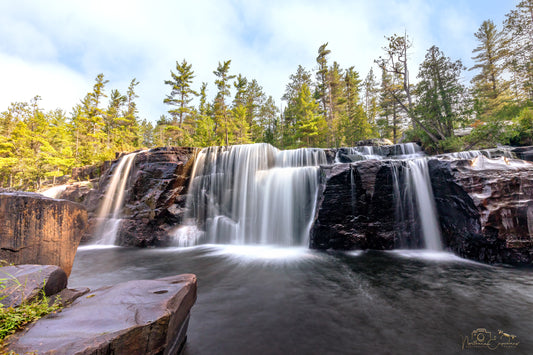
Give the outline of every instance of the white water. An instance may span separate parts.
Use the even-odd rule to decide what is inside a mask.
[[[193,169],[187,202],[188,214],[186,223],[175,231],[175,237],[179,246],[187,246],[204,243],[221,244],[262,244],[290,246],[306,244],[315,205],[318,186],[318,165],[327,163],[324,151],[319,149],[301,149],[281,151],[268,144],[255,144],[225,147],[212,147],[203,149],[198,156]]]
[[[335,160],[335,163],[340,163],[342,160],[356,162],[354,161],[377,159],[375,160],[394,159],[407,159],[425,156],[425,153],[421,149],[419,145],[415,143],[405,143],[389,146],[363,146],[344,148],[340,148],[337,152]],[[344,159],[340,159],[342,155]]]
[[[116,240],[116,236],[121,223],[121,214],[125,196],[127,191],[126,187],[134,160],[138,152],[126,155],[121,157],[115,169],[112,174],[107,190],[104,196],[97,215],[97,223],[95,236],[98,238],[94,243],[101,245],[114,245]]]
[[[407,160],[409,178],[408,183],[413,187],[416,198],[418,213],[422,227],[422,233],[425,244],[425,248],[429,250],[436,251],[442,250],[442,245],[440,229],[438,221],[433,193],[429,176],[426,158]]]
[[[442,251],[442,243],[439,223],[438,222],[436,208],[428,170],[428,166],[426,158],[419,158],[401,161],[392,166],[394,195],[395,199],[397,220],[399,227],[398,231],[401,243],[405,243],[404,238],[411,239],[418,234],[424,242],[425,249],[432,251]],[[412,242],[399,246],[412,248]],[[413,225],[412,221],[418,222]],[[417,226],[420,227],[418,231]]]
[[[66,189],[69,185],[59,185],[50,188],[39,193],[41,194],[41,195],[52,198],[56,199],[60,197],[61,195]]]

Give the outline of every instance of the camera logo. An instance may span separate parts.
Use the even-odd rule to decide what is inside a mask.
[[[515,348],[520,344],[516,335],[509,334],[499,329],[496,335],[484,328],[478,328],[473,330],[470,336],[462,336],[462,349],[477,348],[485,348],[491,350],[495,350],[499,347],[506,348]]]

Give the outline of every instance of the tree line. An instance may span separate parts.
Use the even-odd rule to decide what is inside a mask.
[[[343,68],[330,58],[332,54],[326,42],[318,48],[315,68],[310,70],[301,66],[291,75],[282,97],[283,109],[263,89],[257,81],[232,72],[231,60],[221,61],[213,72],[215,90],[213,99],[208,98],[208,83],[195,84],[193,66],[185,60],[178,61],[165,82],[169,92],[162,100],[170,109],[154,123],[139,117],[136,101],[138,80],[133,79],[123,94],[115,88],[108,92],[108,82],[101,73],[96,78],[91,91],[68,113],[60,109],[45,112],[39,105],[39,95],[27,103],[13,103],[0,116],[0,187],[39,188],[41,181],[70,173],[73,167],[88,165],[114,158],[115,152],[162,146],[189,146],[198,147],[266,142],[283,149],[311,146],[320,147],[350,146],[361,140],[371,138],[387,138],[393,141],[419,141],[426,150],[436,152],[453,151],[504,144],[533,144],[533,0],[522,0],[508,15],[500,28],[490,20],[484,21],[475,34],[477,45],[472,52],[475,65],[467,69],[460,60],[453,60],[435,45],[428,49],[415,78],[412,74],[413,66],[409,59],[412,42],[406,33],[387,37],[382,56],[374,60],[379,71],[370,70],[363,80],[355,67]],[[466,69],[475,73],[468,86],[463,75]]]

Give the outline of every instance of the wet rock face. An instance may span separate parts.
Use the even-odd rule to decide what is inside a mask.
[[[495,160],[479,157],[476,161],[431,159],[427,162],[445,249],[451,250],[463,257],[488,263],[533,264],[533,163],[503,158]],[[420,228],[417,215],[409,216],[403,221],[398,218],[395,201],[393,168],[399,169],[397,176],[399,186],[403,186],[403,165],[390,161],[369,160],[356,163],[321,167],[321,177],[314,222],[310,234],[310,247],[320,249],[364,249],[421,248],[423,243],[415,231]]]
[[[82,205],[70,201],[51,199],[35,193],[0,193],[0,258],[14,264],[29,264],[56,265],[60,267],[69,275],[71,271],[76,251],[83,233],[87,225],[87,212]]]
[[[168,231],[177,224],[181,222],[185,212],[186,195],[193,162],[194,148],[163,147],[140,153],[136,156],[129,183],[129,191],[124,203],[123,214],[123,220],[117,238],[117,244],[125,246],[138,246],[142,247],[156,245],[165,245],[168,241]]]
[[[430,160],[429,165],[431,178],[445,244],[452,250],[462,256],[479,261],[491,263],[529,264],[533,263],[533,164],[509,159],[490,160],[481,157],[473,160],[445,161]]]
[[[319,188],[315,218],[310,234],[310,247],[317,249],[340,249],[344,250],[357,249],[393,249],[396,243],[395,226],[395,210],[393,200],[392,170],[390,165],[386,162],[370,160],[352,164],[343,164],[321,167],[321,180]]]
[[[524,160],[533,162],[533,146],[527,146],[525,147],[521,147],[515,148],[511,151],[516,154],[518,158]]]
[[[195,275],[185,274],[153,280],[140,280],[125,282],[114,286],[101,288],[80,297],[69,306],[58,313],[48,315],[14,336],[8,338],[8,343],[4,350],[22,354],[33,352],[42,354],[177,354],[185,342],[190,310],[196,300],[197,281]]]
[[[186,196],[190,175],[194,161],[195,148],[173,147],[161,147],[137,153],[127,186],[128,191],[124,203],[122,222],[117,238],[117,244],[125,246],[137,246],[141,247],[166,245],[168,241],[168,230],[182,221],[185,210]],[[83,238],[83,242],[91,242],[95,237],[93,233],[97,223],[96,218],[98,210],[109,184],[111,177],[117,166],[118,160],[104,164],[97,170],[103,173],[99,178],[88,183],[79,182],[69,186],[61,193],[60,198],[82,203],[86,207],[89,217],[89,226]],[[91,173],[92,169],[85,169]]]

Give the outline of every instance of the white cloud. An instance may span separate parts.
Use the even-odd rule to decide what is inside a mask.
[[[2,83],[0,86],[0,110],[4,111],[11,103],[16,102],[30,101],[34,96],[39,95],[42,99],[41,106],[49,110],[57,108],[61,108],[69,112],[74,105],[86,94],[88,82],[86,78],[66,67],[59,64],[42,63],[29,61],[5,55],[0,53],[0,75],[2,78]],[[60,89],[54,90],[59,85]]]
[[[36,94],[68,111],[91,89],[96,75],[103,72],[109,81],[108,90],[115,87],[124,93],[132,77],[140,81],[138,105],[142,116],[154,121],[168,109],[161,102],[169,90],[164,83],[175,66],[175,62],[186,58],[196,72],[195,84],[198,89],[202,81],[209,82],[209,92],[214,96],[213,73],[219,61],[232,59],[231,71],[257,80],[278,103],[289,77],[299,64],[313,70],[319,45],[329,41],[330,61],[337,60],[342,67],[352,66],[364,77],[377,57],[381,56],[386,36],[406,31],[413,40],[411,72],[415,72],[427,49],[434,43],[444,49],[463,42],[462,54],[472,44],[474,15],[465,11],[454,13],[454,4],[444,1],[400,0],[360,1],[275,0],[268,2],[236,0],[182,1],[113,1],[101,0],[86,2],[62,0],[42,2],[19,0],[0,3],[0,72],[1,78],[0,111],[12,101],[28,100]],[[440,29],[449,31],[449,36],[437,36]]]

